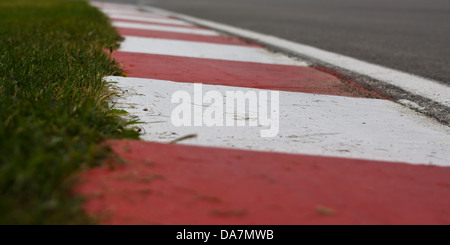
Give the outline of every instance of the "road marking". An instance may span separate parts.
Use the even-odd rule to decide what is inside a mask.
[[[186,28],[178,27],[174,27],[161,25],[147,24],[134,23],[126,22],[117,22],[116,21],[112,22],[113,27],[125,28],[129,28],[147,30],[154,30],[159,31],[174,32],[192,34],[203,35],[207,35],[214,36],[219,35],[217,32],[209,30],[203,29]]]
[[[262,47],[256,44],[245,42],[245,40],[238,38],[221,35],[215,36],[211,36],[201,35],[182,33],[161,31],[147,30],[136,29],[128,28],[116,28],[121,36],[128,36],[143,37],[156,38],[169,39],[189,41],[203,42],[207,42],[221,44],[238,45],[245,46]]]
[[[128,52],[154,54],[179,56],[188,57],[213,59],[239,61],[272,64],[294,65],[301,66],[307,66],[307,63],[289,58],[282,54],[270,52],[262,48],[210,43],[197,42],[151,38],[136,37],[130,36],[125,36],[125,40],[121,44],[119,51]],[[189,30],[192,31],[200,31],[198,30]]]
[[[322,94],[336,95],[356,97],[375,97],[368,91],[343,81],[331,75],[317,70],[310,67],[304,67],[285,65],[264,64],[260,63],[231,61],[212,59],[136,53],[116,51],[111,54],[114,59],[122,64],[122,68],[128,77],[149,78],[179,82],[196,83],[258,88],[265,89]]]
[[[99,221],[103,224],[161,224],[178,225],[182,224],[221,225],[231,224],[242,225],[357,224],[450,224],[450,217],[448,213],[449,202],[450,168],[425,166],[300,155],[296,155],[167,144],[162,144],[138,141],[109,141],[112,149],[122,160],[130,164],[116,163],[113,171],[110,163],[83,173],[75,192],[85,197],[84,208],[89,214],[106,218]]]
[[[103,10],[104,9],[114,10],[123,11],[134,11],[139,9],[135,6],[137,5],[125,4],[120,4],[114,3],[102,2],[90,1],[89,3],[93,6],[94,6]]]
[[[450,108],[450,86],[445,85],[435,81],[392,69],[362,61],[335,53],[323,50],[310,46],[297,43],[276,37],[255,32],[227,25],[190,16],[169,11],[153,7],[145,6],[141,8],[154,13],[168,15],[217,30],[250,39],[263,44],[280,48],[284,50],[304,56],[308,56],[326,63],[351,71],[374,78],[381,81],[398,87],[413,94],[419,95],[439,103]]]
[[[256,150],[339,157],[433,165],[450,166],[450,129],[437,123],[432,120],[398,104],[387,100],[356,98],[339,96],[321,95],[291,92],[280,92],[280,105],[279,134],[273,138],[260,138],[260,130],[268,128],[263,126],[251,127],[209,127],[205,126],[189,127],[175,127],[171,122],[171,113],[178,104],[171,104],[171,96],[176,91],[186,91],[193,96],[193,84],[158,80],[118,77],[106,77],[107,81],[113,82],[124,91],[128,91],[117,99],[117,106],[126,110],[132,115],[139,117],[145,123],[140,125],[145,133],[142,138],[149,141],[168,142],[185,135],[195,134],[199,137],[185,140],[182,144],[187,144]],[[225,95],[225,91],[259,91],[261,90],[238,87],[210,85],[203,85],[203,92],[213,90]],[[243,120],[244,117],[236,116],[234,121]]]
[[[173,24],[185,26],[195,26],[191,24],[186,22],[174,19],[164,18],[144,17],[133,15],[115,14],[111,14],[107,16],[112,19],[122,19],[136,21],[143,21],[160,23],[165,24]]]
[[[135,16],[151,18],[166,19],[171,19],[166,16],[153,14],[152,14],[140,11],[136,9],[128,10],[124,11],[124,10],[111,9],[105,8],[107,9],[101,9],[102,12],[108,15],[118,15]]]
[[[109,19],[113,22],[125,22],[142,24],[161,25],[174,27],[189,28],[200,29],[205,30],[205,28],[199,26],[189,25],[177,24],[159,23],[151,20],[145,21],[134,20],[115,18],[111,18]]]

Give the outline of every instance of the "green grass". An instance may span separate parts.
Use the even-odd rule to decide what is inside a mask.
[[[75,174],[80,170],[101,164],[101,160],[110,154],[106,148],[99,146],[99,143],[108,138],[137,138],[137,132],[123,128],[127,125],[107,103],[112,93],[101,77],[120,74],[120,70],[103,50],[114,48],[120,37],[109,24],[107,18],[96,9],[81,1],[51,0],[0,0],[0,224],[79,224],[92,222],[81,210],[81,199],[71,194]]]

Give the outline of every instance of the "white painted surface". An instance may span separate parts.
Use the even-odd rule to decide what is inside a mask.
[[[181,21],[173,19],[165,18],[157,18],[145,16],[128,15],[124,14],[108,14],[109,17],[114,19],[121,19],[133,21],[142,21],[158,23],[165,24],[172,24],[185,26],[190,27],[194,26],[193,25],[186,22]]]
[[[162,15],[152,14],[145,12],[137,10],[126,10],[110,9],[106,9],[104,8],[100,10],[107,15],[120,15],[135,16],[152,18],[171,19],[166,16]]]
[[[178,90],[184,90],[193,94],[193,84],[147,79],[116,77],[106,77],[108,81],[117,82],[117,86],[127,91],[117,99],[117,106],[140,118],[145,123],[137,125],[146,133],[141,136],[145,140],[159,142],[167,142],[189,134],[198,134],[197,138],[189,139],[179,142],[183,144],[223,147],[279,152],[341,157],[376,160],[395,161],[419,164],[428,164],[450,166],[450,129],[439,124],[413,111],[391,101],[289,92],[280,92],[280,130],[278,136],[273,138],[260,138],[260,131],[263,127],[172,127],[170,116],[177,104],[171,104],[171,95]],[[255,89],[210,85],[203,85],[203,93],[212,90],[219,91],[224,95],[226,90],[259,91]]]
[[[175,27],[162,25],[152,24],[144,24],[128,22],[117,21],[113,21],[112,24],[114,27],[127,28],[146,30],[164,31],[169,32],[175,32],[180,33],[193,34],[211,36],[215,36],[219,35],[217,32],[209,30],[203,29],[188,28],[180,27]]]
[[[168,15],[217,30],[222,31],[258,41],[265,44],[275,46],[289,51],[295,53],[308,56],[336,66],[342,68],[377,79],[386,83],[394,85],[411,93],[419,95],[432,100],[446,106],[450,106],[450,86],[439,83],[435,81],[392,69],[362,61],[349,57],[319,49],[314,47],[293,42],[273,36],[263,34],[214,22],[177,13],[147,6],[141,8],[148,11],[161,14]]]
[[[119,51],[154,54],[180,56],[187,57],[204,58],[225,60],[251,62],[271,64],[281,64],[288,65],[307,66],[305,62],[292,59],[284,55],[270,52],[262,48],[256,47],[221,44],[176,40],[172,40],[156,38],[145,38],[141,37],[125,36],[125,40],[121,44]]]
[[[137,10],[137,6],[133,4],[128,4],[114,3],[104,2],[90,1],[90,4],[96,7],[103,9],[112,9],[129,11],[130,10]]]

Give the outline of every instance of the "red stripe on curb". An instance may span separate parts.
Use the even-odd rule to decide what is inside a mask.
[[[244,62],[172,56],[147,54],[124,52],[113,52],[112,56],[119,62],[123,64],[123,70],[129,77],[149,78],[179,82],[194,83],[198,83],[267,89],[297,92],[360,97],[377,97],[361,87],[353,86],[333,76],[309,67],[305,67]]]
[[[105,165],[82,174],[76,193],[83,195],[87,200],[83,208],[90,214],[101,218],[103,224],[450,224],[450,168],[446,167],[429,166],[313,156],[296,155],[180,145],[174,145],[125,140],[110,142],[112,148],[127,164],[114,164],[115,170]]]
[[[207,29],[199,26],[192,26],[186,25],[174,24],[155,22],[150,21],[152,20],[146,21],[130,20],[126,19],[114,18],[109,19],[112,21],[116,21],[134,23],[147,24],[156,25],[167,26],[184,28],[193,29],[202,29],[204,30]]]
[[[116,28],[121,36],[132,36],[153,38],[157,38],[178,40],[189,41],[202,42],[222,44],[237,45],[246,46],[263,47],[256,44],[249,43],[242,39],[236,37],[220,36],[211,36],[191,34],[172,32],[158,31],[137,29],[127,28]]]

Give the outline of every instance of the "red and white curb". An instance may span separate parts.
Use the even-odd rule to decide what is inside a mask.
[[[108,224],[443,224],[450,224],[450,150],[450,129],[422,115],[353,84],[312,68],[304,61],[269,51],[260,46],[163,15],[149,14],[129,5],[94,3],[112,19],[112,23],[125,38],[120,49],[111,55],[122,64],[127,77],[106,77],[107,81],[119,88],[119,96],[115,99],[116,107],[124,109],[141,121],[142,139],[149,141],[110,141],[111,148],[127,162],[113,170],[105,166],[84,173],[77,192],[87,197],[85,208],[89,213],[103,217],[102,222]],[[230,91],[279,92],[279,130],[276,137],[260,138],[261,125],[254,127],[199,126],[191,127],[175,127],[171,122],[171,114],[177,105],[170,102],[175,91],[186,91],[194,100],[209,90],[223,95]],[[251,116],[235,114],[231,117],[235,122],[255,120]],[[196,95],[193,83],[202,83],[202,93]],[[182,140],[176,145],[168,143],[187,135],[196,136]],[[225,103],[215,105],[225,108]]]
[[[210,127],[206,126],[186,127],[176,127],[171,122],[171,114],[178,104],[171,103],[171,95],[180,90],[190,92],[191,98],[195,98],[193,84],[150,79],[115,77],[108,77],[107,81],[114,82],[125,91],[117,101],[121,107],[133,115],[138,115],[140,120],[146,123],[140,126],[143,130],[142,138],[149,141],[166,143],[186,135],[197,134],[197,137],[184,140],[179,143],[204,146],[227,147],[255,150],[353,158],[373,160],[395,161],[411,163],[450,166],[450,143],[449,139],[450,129],[440,125],[402,106],[387,100],[335,96],[293,92],[280,92],[279,131],[277,137],[261,138],[259,132],[267,126],[249,127]],[[202,85],[203,93],[210,91],[218,91],[223,95],[231,89],[242,91],[259,91],[254,89],[212,85]],[[234,114],[232,120],[258,120],[245,115]],[[223,100],[222,109],[226,106]]]
[[[167,15],[220,31],[233,34],[250,40],[254,40],[265,45],[278,48],[303,57],[308,56],[321,61],[343,69],[352,71],[357,74],[364,75],[402,89],[412,94],[420,96],[445,106],[450,106],[450,86],[432,80],[396,70],[359,60],[339,54],[331,52],[314,47],[294,42],[276,37],[255,32],[231,26],[173,12],[148,6],[143,6],[142,9],[149,11],[155,14]],[[404,100],[405,104],[410,104],[410,103]]]

